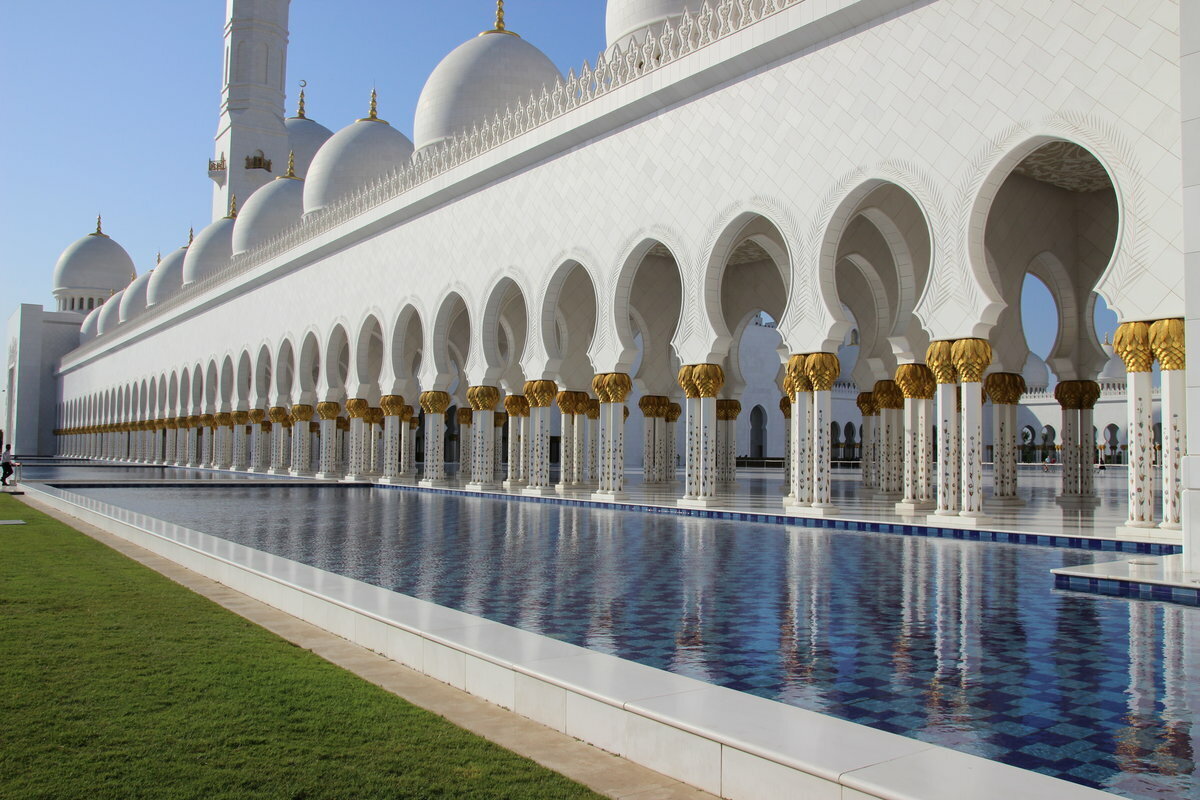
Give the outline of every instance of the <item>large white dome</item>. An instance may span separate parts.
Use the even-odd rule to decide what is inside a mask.
[[[469,130],[473,124],[482,122],[540,91],[544,86],[551,87],[562,75],[546,55],[518,36],[506,31],[488,31],[462,44],[443,59],[428,78],[418,100],[414,124],[414,138],[418,150]]]
[[[131,320],[147,308],[147,291],[149,282],[154,270],[150,270],[137,277],[125,290],[122,297],[119,310],[119,322],[123,323]]]
[[[152,272],[147,288],[147,307],[151,307],[164,301],[178,292],[182,285],[183,267],[188,246],[183,246],[169,253],[156,267]]]
[[[333,136],[333,132],[321,124],[302,116],[287,118],[285,124],[288,136],[289,148],[294,155],[294,174],[302,178],[306,177],[311,164],[316,154],[326,141]]]
[[[98,332],[98,328],[99,316],[103,308],[103,305],[94,308],[88,313],[83,322],[80,329],[80,345],[95,338]]]
[[[219,272],[229,265],[232,255],[232,240],[236,217],[224,217],[213,222],[200,232],[187,250],[182,263],[182,285],[187,286]]]
[[[232,233],[232,254],[236,255],[251,250],[275,237],[300,220],[303,212],[304,180],[292,177],[279,177],[255,191],[247,201],[236,218]]]
[[[53,279],[53,292],[87,292],[105,294],[122,289],[133,279],[135,272],[133,261],[123,247],[99,231],[95,232],[84,236],[65,249],[56,263]]]
[[[119,314],[121,301],[124,293],[124,288],[114,294],[101,306],[98,318],[97,331],[98,335],[102,335],[116,328],[120,321]]]
[[[384,121],[372,116],[359,120],[340,130],[325,142],[312,160],[305,182],[303,197],[304,213],[311,213],[330,205],[338,199],[360,188],[389,171],[407,164],[411,158],[414,150],[412,142],[403,134]]]
[[[1049,386],[1050,374],[1046,361],[1030,350],[1022,373],[1028,389],[1044,390]]]
[[[702,0],[608,0],[606,8],[606,36],[609,47],[618,42],[624,46],[631,36],[641,40],[646,30],[651,29],[658,35],[665,21],[670,20],[674,26],[686,8],[693,14],[697,13],[702,5]]]

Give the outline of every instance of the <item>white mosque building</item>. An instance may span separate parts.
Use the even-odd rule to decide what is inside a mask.
[[[735,478],[738,457],[782,460],[788,483],[780,507],[800,516],[831,514],[830,472],[839,461],[860,462],[864,489],[883,494],[905,512],[978,525],[990,506],[1017,503],[1019,461],[1061,461],[1064,497],[1089,501],[1093,459],[1129,464],[1129,525],[1180,537],[1187,408],[1184,377],[1185,163],[1197,169],[1185,103],[1188,37],[1178,0],[998,3],[941,0],[608,0],[606,53],[564,74],[498,14],[437,65],[419,96],[411,141],[383,118],[406,113],[372,94],[361,119],[319,122],[307,116],[302,92],[293,117],[284,112],[289,0],[229,0],[220,117],[212,160],[213,222],[143,275],[102,223],[65,250],[53,272],[54,311],[23,305],[10,320],[4,431],[17,452],[355,480],[621,498],[628,466],[648,482],[677,483],[680,504],[705,507]],[[1058,307],[1056,343],[1045,362],[1028,349],[1019,299],[1028,275],[1046,284]],[[1098,297],[1121,321],[1111,344],[1093,326]]]

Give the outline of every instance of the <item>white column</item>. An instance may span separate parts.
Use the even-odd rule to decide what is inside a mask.
[[[549,406],[530,406],[528,455],[529,459],[528,485],[523,493],[537,495],[545,494],[549,488],[550,446],[550,416],[551,410]]]
[[[213,430],[207,419],[201,426],[199,465],[207,468],[213,466]]]
[[[1186,446],[1187,425],[1186,414],[1186,372],[1182,369],[1163,369],[1161,375],[1162,468],[1163,517],[1161,527],[1169,529],[1180,529],[1182,525],[1182,461]]]
[[[1128,489],[1129,510],[1126,525],[1138,528],[1153,527],[1155,523],[1153,448],[1152,375],[1149,371],[1127,373]]]
[[[792,410],[790,397],[786,396],[781,398],[780,409],[784,417],[784,445],[783,468],[783,492],[785,496],[784,503],[789,504],[792,498],[791,461],[792,456],[791,447],[792,436],[791,425],[791,416]]]
[[[249,463],[247,448],[247,435],[248,413],[243,410],[234,412],[234,425],[232,431],[232,447],[231,468],[240,471],[245,471]]]
[[[812,502],[812,493],[810,444],[812,407],[812,394],[806,382],[796,389],[791,415],[791,490],[789,494],[789,503],[796,508],[810,506]]]
[[[570,482],[573,487],[579,487],[585,482],[587,472],[586,468],[587,448],[588,418],[586,414],[586,404],[589,398],[585,392],[579,392],[576,398],[576,412],[573,416],[572,421],[573,434],[572,439],[572,457],[571,461],[573,469]]]
[[[814,381],[812,396],[813,400],[812,427],[812,503],[811,508],[814,513],[829,514],[836,513],[838,508],[832,503],[830,425],[832,414],[832,394],[830,389]]]
[[[462,480],[464,484],[469,484],[474,480],[475,454],[473,431],[474,427],[471,420],[472,410],[464,408],[459,408],[458,423],[458,478]]]
[[[956,383],[949,382],[945,383],[939,382],[936,391],[938,422],[937,438],[938,452],[937,515],[956,515],[960,508],[960,500],[958,480],[959,439],[958,388]]]
[[[518,396],[513,398],[516,402],[510,404],[506,403],[506,408],[510,409],[508,413],[509,436],[508,447],[508,461],[507,478],[504,482],[505,488],[515,488],[522,484],[521,469],[523,445],[522,440],[522,409]]]
[[[444,447],[443,435],[444,421],[444,412],[425,412],[424,462],[424,476],[420,483],[424,486],[434,486],[442,484],[445,480]]]
[[[684,401],[685,417],[685,455],[684,500],[693,500],[698,497],[699,489],[699,471],[700,467],[699,448],[700,408],[699,397],[687,396]]]

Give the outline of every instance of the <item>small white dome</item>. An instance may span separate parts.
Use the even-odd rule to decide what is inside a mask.
[[[232,240],[236,217],[224,217],[213,222],[202,230],[187,249],[182,264],[182,285],[187,286],[219,272],[229,266],[232,256]]]
[[[1127,371],[1123,361],[1116,353],[1112,345],[1106,342],[1100,345],[1108,356],[1108,359],[1098,378],[1099,381],[1122,381],[1126,379]]]
[[[99,316],[104,305],[96,307],[89,312],[82,323],[80,331],[80,345],[95,338],[98,333],[98,328]]]
[[[120,305],[124,292],[124,288],[114,294],[100,307],[99,311],[97,327],[97,334],[102,335],[115,329],[118,325],[120,321],[119,315]]]
[[[333,132],[319,123],[305,117],[292,117],[285,120],[290,152],[294,154],[294,174],[302,178],[306,177],[314,157],[327,140],[333,136]]]
[[[1036,354],[1031,351],[1028,355],[1022,373],[1028,389],[1033,390],[1044,390],[1049,386],[1050,374],[1046,362]]]
[[[484,33],[462,44],[442,60],[425,83],[417,104],[414,126],[414,139],[419,150],[469,130],[472,125],[486,120],[547,87],[552,87],[562,75],[546,55],[514,33],[493,31]]]
[[[150,270],[139,276],[124,290],[119,309],[119,322],[123,323],[131,320],[147,308],[147,291],[149,282],[154,270]]]
[[[124,288],[133,279],[135,272],[133,261],[125,250],[111,238],[98,230],[79,239],[63,251],[55,266],[53,281],[53,292],[89,292],[104,294]]]
[[[177,249],[168,254],[156,267],[152,272],[147,288],[147,307],[152,307],[164,301],[178,292],[182,285],[183,266],[188,247],[184,246]]]
[[[368,117],[343,128],[327,140],[318,150],[309,167],[304,187],[303,200],[304,213],[311,213],[330,205],[338,199],[366,185],[373,180],[408,163],[413,155],[413,144],[406,136],[382,120]]]
[[[275,237],[300,220],[303,210],[304,182],[299,178],[279,177],[255,191],[240,210],[232,231],[232,254],[236,255],[254,249]]]
[[[609,47],[619,42],[623,46],[632,36],[641,41],[646,30],[651,28],[658,36],[664,22],[669,19],[674,27],[686,8],[693,14],[697,13],[702,5],[702,0],[608,0],[606,7],[606,36]]]

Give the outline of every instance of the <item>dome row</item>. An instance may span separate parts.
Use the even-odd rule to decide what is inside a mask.
[[[408,163],[416,152],[450,139],[561,79],[561,73],[541,51],[504,27],[502,15],[495,27],[453,49],[431,73],[419,97],[414,118],[414,143],[377,116],[373,92],[370,115],[334,132],[300,114],[285,121],[292,158],[288,173],[261,187],[246,200],[241,210],[204,228],[189,245],[170,253],[151,271],[135,278],[132,260],[121,246],[99,232],[83,237],[62,253],[55,271],[54,293],[65,311],[63,298],[96,294],[97,299],[81,330],[81,342],[104,333],[189,286],[225,269],[233,256],[249,251],[281,234],[305,215],[319,211],[383,175]],[[606,21],[609,44],[660,30],[664,22],[677,19],[686,8],[696,11],[702,0],[609,0]],[[92,307],[81,300],[78,309],[86,311]]]

